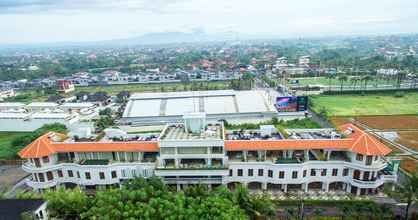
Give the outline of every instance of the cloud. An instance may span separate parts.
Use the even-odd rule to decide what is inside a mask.
[[[112,0],[0,0],[0,14],[16,14],[39,13],[47,12],[50,13],[83,12],[98,12],[107,10],[112,11],[140,11],[154,13],[170,13],[171,11],[166,8],[183,0]]]

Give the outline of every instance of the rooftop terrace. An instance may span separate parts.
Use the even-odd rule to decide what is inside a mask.
[[[205,131],[202,132],[197,134],[188,132],[187,133],[183,124],[170,124],[172,125],[168,125],[161,136],[162,141],[163,140],[216,140],[223,139],[223,132],[222,125],[218,124],[210,124],[206,125]]]

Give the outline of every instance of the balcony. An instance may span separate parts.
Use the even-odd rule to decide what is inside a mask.
[[[57,185],[57,181],[55,180],[48,181],[44,182],[37,182],[32,179],[26,181],[26,185],[27,185],[32,188],[35,189],[41,189],[53,187]]]
[[[292,164],[303,163],[303,159],[301,158],[277,158],[274,163],[277,164]]]
[[[351,182],[352,185],[361,188],[376,188],[380,186],[384,183],[384,179],[381,177],[380,177],[373,180],[364,180],[352,179]]]
[[[155,170],[155,174],[158,176],[215,176],[215,175],[219,176],[223,176],[228,175],[228,167],[224,166],[202,166],[198,167],[157,167]]]
[[[78,162],[78,164],[83,165],[107,165],[111,162],[108,160],[102,160],[96,159],[98,160],[82,160]]]
[[[200,177],[202,178],[196,177],[164,177],[163,180],[165,183],[170,184],[196,184],[200,183],[205,184],[221,184],[222,182],[222,177]]]

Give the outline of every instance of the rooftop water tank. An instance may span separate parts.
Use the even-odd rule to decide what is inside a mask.
[[[205,130],[206,122],[206,114],[203,112],[194,112],[192,113],[188,113],[183,116],[185,127],[186,132],[191,133],[195,133],[195,134],[203,132]]]

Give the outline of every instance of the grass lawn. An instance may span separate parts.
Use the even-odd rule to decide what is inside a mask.
[[[328,116],[349,116],[372,115],[389,115],[412,114],[418,114],[418,92],[410,92],[412,93],[407,93],[402,97],[396,97],[389,95],[352,95],[318,96],[314,96],[310,97],[310,100],[312,108],[315,112],[320,112],[320,110],[324,108],[327,110]]]
[[[16,149],[12,149],[11,143],[13,139],[17,137],[22,136],[29,134],[30,133],[22,132],[0,132],[0,159],[12,159],[15,157]]]
[[[324,77],[309,77],[305,78],[294,78],[299,80],[299,84],[294,84],[297,85],[303,86],[308,85],[320,85],[327,86],[330,84],[333,86],[340,86],[341,82],[336,78],[334,78],[330,80]],[[381,85],[381,84],[390,85],[396,83],[394,82],[388,82],[384,80],[372,80],[367,83],[368,87],[376,84]],[[348,80],[343,83],[344,86],[353,86],[353,83],[349,80]],[[355,88],[359,88],[364,85],[364,82],[358,82]]]
[[[192,83],[161,83],[157,84],[136,84],[122,85],[100,86],[76,87],[75,93],[82,91],[89,92],[93,92],[104,91],[111,95],[115,95],[122,91],[130,91],[131,93],[138,92],[162,92],[183,91],[192,90]],[[200,82],[196,82],[197,88],[199,90],[214,90],[229,89],[229,81],[214,81],[212,82],[202,82],[202,85]]]
[[[180,91],[203,90],[219,90],[230,89],[230,81],[212,81],[210,82],[200,82],[178,83],[166,83],[144,84],[115,85],[105,86],[96,86],[80,87],[76,87],[75,91],[67,94],[62,95],[65,97],[69,97],[81,91],[93,93],[95,92],[104,91],[111,95],[116,95],[122,91],[128,91],[132,93],[138,92],[165,92]],[[25,103],[46,101],[50,95],[46,94],[42,94],[40,91],[33,89],[18,92],[20,96],[11,98],[9,101],[12,102],[23,102]]]

